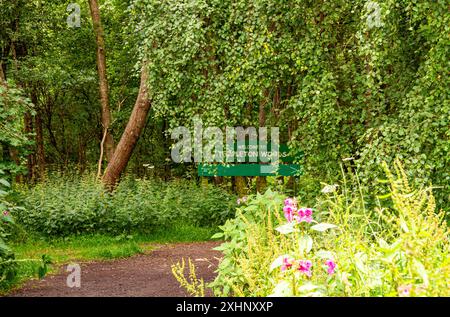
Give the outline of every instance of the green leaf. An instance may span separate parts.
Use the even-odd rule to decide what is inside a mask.
[[[2,216],[4,215],[0,216],[2,221],[9,223],[14,224],[14,221],[11,216]]]
[[[0,184],[5,185],[3,186],[9,187],[11,186],[9,182],[7,180],[0,178]]]
[[[295,223],[293,222],[289,222],[291,223],[287,223],[276,228],[275,230],[281,233],[282,234],[288,234],[296,231],[295,227]]]
[[[224,235],[224,234],[220,232],[215,234],[210,238],[213,239],[219,239],[223,237]]]
[[[429,284],[429,281],[427,272],[424,266],[419,260],[415,259],[413,259],[413,266],[415,270],[419,275],[423,281],[423,283],[425,286],[426,288]]]
[[[356,268],[360,271],[364,273],[367,273],[367,269],[365,263],[366,259],[367,261],[367,256],[366,254],[362,252],[358,252],[357,254],[356,252],[354,259]]]
[[[275,269],[283,265],[283,262],[284,258],[288,258],[292,259],[292,257],[286,254],[278,257],[274,260],[270,266],[270,272],[271,272]]]
[[[313,246],[313,239],[308,235],[304,235],[299,238],[298,246],[299,244],[299,250],[301,254],[309,253],[311,250]]]
[[[337,228],[337,226],[333,224],[325,223],[320,223],[311,227],[311,229],[317,231],[321,232],[325,231],[329,229]]]
[[[38,276],[41,280],[47,273],[47,267],[45,264],[41,266],[38,269]]]
[[[228,242],[226,242],[214,248],[213,249],[213,250],[220,251],[224,251],[228,249],[233,246]]]
[[[52,260],[50,256],[46,254],[43,254],[41,257],[42,260],[44,264],[49,265],[47,264],[52,264]]]
[[[291,288],[291,283],[288,282],[284,280],[281,280],[275,287],[271,295],[268,296],[271,297],[289,297],[293,295],[292,286]]]
[[[320,287],[309,282],[302,285],[298,288],[298,291],[303,293],[304,292],[310,292],[315,290]]]
[[[315,251],[315,256],[316,256],[322,259],[333,259],[334,257],[334,256],[333,252],[324,250],[320,250],[316,252]]]

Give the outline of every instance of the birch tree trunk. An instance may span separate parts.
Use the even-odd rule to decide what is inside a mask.
[[[113,156],[114,148],[114,140],[112,135],[109,130],[111,123],[111,115],[109,101],[109,91],[107,75],[105,43],[103,28],[101,22],[100,12],[97,0],[89,0],[90,9],[93,25],[94,33],[96,37],[97,51],[97,67],[99,79],[99,88],[101,107],[101,117],[103,129],[103,135],[106,131],[106,135],[104,143],[105,155],[107,161],[109,162]]]
[[[150,109],[151,103],[149,99],[147,84],[148,73],[147,70],[147,66],[144,62],[141,72],[141,79],[139,92],[132,112],[129,120],[122,136],[106,169],[102,179],[103,183],[111,190],[115,187],[121,175],[125,169],[131,156],[135,146],[141,134],[146,122],[147,115]]]

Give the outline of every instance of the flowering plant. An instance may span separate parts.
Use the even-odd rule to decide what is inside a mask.
[[[286,222],[282,224],[275,229],[281,234],[286,236],[290,252],[291,253],[278,256],[272,263],[270,267],[270,272],[276,272],[278,282],[274,287],[272,296],[293,296],[291,295],[317,296],[324,295],[326,290],[322,285],[316,285],[310,282],[313,276],[320,280],[325,280],[325,284],[329,283],[333,281],[333,276],[337,269],[337,264],[332,252],[328,252],[324,250],[320,250],[316,253],[313,252],[314,241],[309,231],[325,231],[329,229],[337,228],[337,226],[327,223],[319,223],[313,219],[313,209],[306,207],[299,207],[298,199],[289,197],[284,200],[283,213]]]
[[[386,296],[450,296],[450,231],[445,218],[445,211],[437,209],[431,189],[415,189],[410,186],[400,163],[395,162],[395,175],[384,165],[387,177],[384,183],[388,185],[386,192],[374,202],[355,179],[355,184],[344,183],[322,192],[325,197],[319,197],[314,208],[302,206],[301,200],[268,190],[265,194],[251,195],[245,205],[238,208],[236,217],[219,228],[223,231],[215,236],[226,241],[217,249],[222,251],[224,256],[218,267],[218,276],[211,285],[216,295],[225,296]]]

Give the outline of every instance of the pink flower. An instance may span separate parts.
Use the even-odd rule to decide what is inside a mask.
[[[237,200],[237,204],[240,205],[242,203],[248,202],[246,201],[248,200],[247,196],[243,196],[242,198],[238,198]]]
[[[288,222],[292,222],[294,220],[294,216],[293,212],[287,211],[285,211],[284,214],[285,217]]]
[[[312,273],[311,272],[312,262],[308,260],[300,260],[299,263],[298,270],[306,275],[306,276],[311,277]]]
[[[326,259],[325,264],[328,266],[327,271],[328,274],[331,275],[335,273],[335,270],[337,266],[336,263],[332,260],[327,260]]]
[[[284,257],[283,259],[283,263],[281,267],[281,271],[284,271],[291,268],[293,264],[293,260],[287,257]]]
[[[304,221],[308,223],[312,222],[312,209],[310,208],[300,208],[298,211],[298,222],[302,222]]]
[[[288,222],[289,222],[293,221],[293,217],[296,210],[293,206],[285,206],[283,209],[285,218],[286,218]]]
[[[296,204],[296,200],[292,198],[289,198],[289,197],[285,199],[284,204],[286,206],[294,206],[295,208]]]
[[[400,297],[408,297],[410,296],[410,292],[412,288],[412,285],[403,285],[398,287],[398,292]]]
[[[312,209],[308,208],[305,208],[304,213],[305,217],[309,217],[312,216]]]
[[[284,215],[288,222],[292,222],[295,219],[294,214],[297,210],[297,201],[294,199],[296,198],[286,198],[284,202],[284,208],[283,206]]]
[[[3,211],[2,215],[5,217],[9,216],[10,214],[8,210],[4,210],[6,211]]]

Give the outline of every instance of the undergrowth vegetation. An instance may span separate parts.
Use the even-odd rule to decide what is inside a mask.
[[[51,262],[48,256],[42,255],[37,258],[24,258],[18,259],[14,251],[10,246],[9,243],[11,239],[21,240],[24,239],[24,231],[14,220],[12,214],[24,209],[8,201],[6,198],[9,194],[11,185],[4,177],[4,173],[0,168],[0,289],[15,282],[20,267],[26,267],[29,276],[37,275],[42,278],[47,272],[48,266]]]
[[[76,5],[54,0],[31,0],[23,1],[0,1],[0,204],[0,285],[13,282],[22,269],[42,277],[50,261],[46,253],[63,260],[60,250],[80,242],[71,255],[95,259],[125,256],[141,252],[143,240],[196,241],[209,235],[211,228],[222,226],[215,238],[227,240],[219,248],[224,254],[216,279],[211,285],[216,295],[261,296],[427,296],[450,295],[448,226],[450,205],[450,44],[450,18],[448,1],[374,0],[293,1],[257,0],[127,0],[81,1]],[[214,164],[254,163],[248,171],[201,179],[197,163],[208,163],[214,155]],[[193,295],[201,296],[205,285],[196,275],[191,261],[173,267],[176,277]],[[275,156],[292,165],[295,178],[262,173]],[[183,149],[181,163],[174,156],[179,144]],[[249,137],[242,149],[240,139]],[[404,172],[397,159],[408,167]]]
[[[234,216],[234,210],[236,203],[235,197],[224,190],[210,185],[200,186],[188,181],[174,181],[167,183],[155,180],[137,179],[130,178],[124,179],[112,194],[107,192],[94,178],[90,177],[59,178],[54,177],[29,189],[25,188],[19,189],[19,199],[23,204],[25,208],[17,211],[14,216],[29,231],[35,232],[49,236],[61,236],[85,233],[104,233],[117,234],[139,232],[148,233],[160,227],[171,226],[175,223],[180,223],[204,227],[216,226],[224,223],[226,219]]]
[[[95,178],[88,175],[83,176],[51,175],[46,180],[31,187],[17,184],[13,191],[9,182],[2,178],[0,173],[0,291],[7,291],[22,281],[35,276],[44,277],[50,263],[58,265],[68,261],[79,260],[99,260],[126,257],[143,252],[156,242],[188,242],[208,240],[214,232],[216,227],[235,215],[236,198],[225,190],[211,185],[200,185],[187,181],[164,182],[156,180],[125,178],[113,193],[107,191]]]
[[[436,210],[435,201],[430,188],[411,188],[401,164],[397,161],[392,173],[384,163],[387,179],[383,181],[388,190],[387,194],[376,196],[363,190],[356,175],[346,175],[340,184],[326,185],[314,208],[308,208],[296,199],[269,190],[263,195],[250,196],[244,205],[237,209],[237,218],[227,221],[215,237],[226,240],[218,249],[224,252],[224,257],[219,266],[217,278],[211,285],[216,295],[232,296],[450,296],[450,259],[449,230],[442,210]]]

